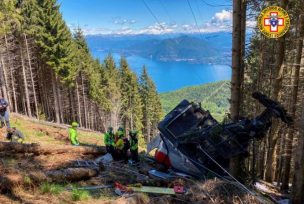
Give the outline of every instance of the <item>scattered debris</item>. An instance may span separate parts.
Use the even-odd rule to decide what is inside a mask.
[[[156,179],[169,180],[176,178],[177,177],[171,174],[167,173],[166,173],[153,169],[149,171],[149,176]]]
[[[111,154],[108,153],[96,159],[95,161],[98,163],[108,164],[112,162],[113,160],[113,158]]]
[[[113,188],[113,185],[100,185],[96,186],[91,186],[75,187],[69,187],[65,189],[70,190],[75,190],[73,189],[82,190],[93,190],[102,189],[109,188]]]

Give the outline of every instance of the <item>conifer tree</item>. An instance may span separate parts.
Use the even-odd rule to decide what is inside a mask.
[[[119,74],[113,57],[109,54],[104,61],[104,71],[103,86],[105,86],[106,87],[105,92],[105,96],[109,101],[110,102],[106,108],[109,114],[109,125],[111,125],[115,130],[119,124],[119,116],[121,105],[121,103],[120,98],[121,100],[120,83]]]
[[[160,100],[153,82],[148,75],[147,71],[145,66],[144,65],[142,74],[139,81],[140,87],[140,93],[143,105],[143,118],[144,134],[147,142],[151,142],[150,141],[154,135],[154,133],[156,130],[157,123],[159,122],[161,116],[161,112],[162,108],[160,102]]]
[[[138,88],[137,76],[130,70],[129,66],[125,57],[122,57],[120,61],[120,80],[121,86],[120,84],[121,94],[121,119],[126,128],[130,130],[136,128],[134,129],[140,130],[142,127],[141,121],[142,117],[142,108],[141,101]]]
[[[56,0],[38,0],[39,10],[38,8],[39,13],[37,19],[38,31],[36,34],[36,42],[41,50],[41,56],[42,58],[50,68],[54,69],[59,76],[64,80],[70,80],[71,74],[70,72],[72,67],[73,55],[72,37],[68,28],[62,18],[62,16],[59,10],[59,6],[56,2]]]

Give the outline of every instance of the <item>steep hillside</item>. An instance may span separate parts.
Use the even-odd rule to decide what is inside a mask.
[[[217,33],[215,34],[207,34],[199,35],[191,34],[187,35],[183,34],[169,35],[171,36],[163,35],[134,35],[128,36],[124,35],[118,36],[102,36],[98,35],[96,36],[86,36],[89,46],[92,52],[101,52],[122,53],[126,56],[133,55],[144,57],[150,59],[151,57],[156,60],[163,61],[188,61],[194,63],[200,63],[225,64],[230,61],[231,41],[227,40],[232,36],[228,33]]]
[[[207,63],[212,61],[211,59],[217,54],[216,50],[210,46],[205,41],[195,37],[185,36],[179,36],[181,37],[171,39],[157,40],[152,40],[142,43],[137,44],[130,48],[136,54],[141,55],[145,57],[152,57],[158,60],[165,61],[182,61],[203,62]]]
[[[228,99],[230,96],[230,81],[221,81],[214,83],[210,83],[203,85],[188,87],[175,91],[161,94],[161,100],[163,108],[165,113],[167,113],[175,107],[181,100],[186,99],[190,101],[198,102],[202,102],[202,107],[210,111],[217,120],[221,121],[225,113],[229,108],[229,103]]]

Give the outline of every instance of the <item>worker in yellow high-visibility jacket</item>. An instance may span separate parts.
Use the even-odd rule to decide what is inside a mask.
[[[115,160],[119,160],[123,159],[124,140],[124,129],[121,127],[119,127],[119,128],[115,135],[115,141],[114,148],[115,152],[114,157]]]
[[[71,128],[69,128],[69,138],[72,145],[77,146],[79,145],[78,136],[77,127],[79,126],[77,122],[72,122]]]

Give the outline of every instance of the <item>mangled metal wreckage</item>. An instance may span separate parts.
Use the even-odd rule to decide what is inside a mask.
[[[158,126],[160,133],[148,146],[148,151],[156,147],[155,160],[168,168],[171,168],[179,172],[185,173],[195,177],[203,177],[212,171],[215,175],[224,173],[222,167],[227,169],[229,164],[229,159],[238,155],[248,155],[248,149],[249,141],[254,138],[259,139],[265,137],[267,131],[271,126],[273,117],[279,118],[288,125],[292,124],[292,119],[286,112],[284,108],[278,103],[270,99],[266,96],[257,92],[252,94],[253,97],[265,106],[265,110],[258,116],[252,119],[244,119],[226,124],[221,124],[216,121],[209,112],[201,108],[198,104],[189,102],[184,100],[170,112]]]

